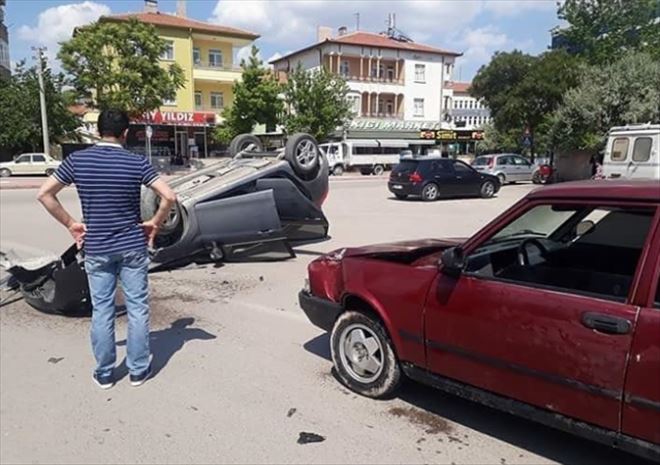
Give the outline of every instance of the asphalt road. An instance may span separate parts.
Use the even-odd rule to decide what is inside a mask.
[[[343,246],[427,237],[457,237],[470,235],[529,191],[530,185],[506,186],[495,199],[450,200],[432,203],[396,201],[387,193],[384,178],[333,179],[325,210],[331,224],[331,240],[297,249],[298,258],[281,263],[194,267],[153,275],[152,326],[155,377],[139,389],[129,386],[124,363],[119,366],[123,379],[110,391],[100,391],[91,381],[92,360],[88,344],[88,320],[45,316],[18,302],[0,309],[0,463],[470,463],[629,463],[635,459],[593,443],[407,382],[395,400],[376,401],[360,397],[343,388],[332,376],[327,336],[307,322],[296,301],[307,263],[321,253]],[[35,190],[0,190],[0,248],[25,256],[62,252],[69,244],[68,235],[35,203]],[[66,189],[62,196],[65,206],[78,212],[75,190]],[[118,320],[119,362],[124,356],[125,320]],[[322,443],[298,444],[299,434],[305,432],[322,436]]]

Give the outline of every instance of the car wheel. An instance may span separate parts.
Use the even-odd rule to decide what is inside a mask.
[[[383,325],[374,318],[359,312],[349,311],[340,316],[334,326],[331,336],[331,349],[334,366],[339,378],[343,384],[352,390],[362,395],[373,398],[381,398],[391,395],[398,387],[402,378],[402,372],[391,342]]]
[[[532,183],[535,184],[540,184],[542,183],[541,179],[540,174],[539,172],[535,172],[532,177]]]
[[[179,227],[182,222],[182,213],[180,205],[177,201],[168,214],[160,229],[159,234],[166,235],[174,233]],[[152,218],[158,210],[160,202],[160,197],[151,190],[146,190],[143,195],[141,206],[141,215],[143,220],[148,220]]]
[[[372,173],[372,169],[370,168],[360,168],[360,173],[365,176],[373,174]]]
[[[288,138],[285,148],[285,157],[291,165],[295,173],[299,176],[303,178],[316,175],[320,167],[320,153],[316,139],[309,134],[301,133],[297,133]]]
[[[500,185],[504,185],[506,181],[506,178],[504,174],[502,173],[501,173],[497,175],[498,179],[499,179]]]
[[[490,198],[494,196],[495,192],[495,186],[494,182],[490,181],[487,181],[482,184],[480,191],[480,196],[483,198]]]
[[[50,176],[49,177],[53,175],[55,171],[54,169],[47,169],[45,172],[46,176]]]
[[[344,169],[342,165],[335,165],[332,171],[332,174],[335,176],[342,176],[344,172]]]
[[[229,152],[232,157],[236,156],[239,153],[246,150],[255,151],[263,151],[263,145],[259,138],[251,134],[240,134],[232,139],[229,146]]]
[[[383,165],[375,165],[373,169],[373,174],[376,176],[382,176],[385,171],[385,169]]]
[[[0,170],[0,177],[10,177],[12,174],[10,170],[5,168],[1,169]]]
[[[436,200],[439,196],[439,189],[436,183],[428,183],[423,189],[422,193],[422,197],[424,201],[432,201]]]
[[[395,194],[396,198],[400,200],[404,200],[407,199],[408,196],[405,194]]]

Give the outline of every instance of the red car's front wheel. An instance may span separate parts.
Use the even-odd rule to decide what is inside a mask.
[[[392,394],[400,384],[402,375],[400,366],[387,333],[381,322],[365,314],[353,311],[348,311],[340,316],[335,323],[331,337],[331,347],[334,366],[341,381],[352,390],[367,397],[378,398],[386,397]]]

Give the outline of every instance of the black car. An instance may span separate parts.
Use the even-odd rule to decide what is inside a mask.
[[[388,184],[389,190],[399,199],[405,199],[411,196],[421,197],[424,201],[432,201],[442,197],[479,196],[485,198],[491,198],[500,188],[500,183],[496,176],[480,173],[462,161],[445,158],[425,157],[404,159],[392,170]]]

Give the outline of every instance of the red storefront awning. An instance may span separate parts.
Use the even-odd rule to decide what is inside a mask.
[[[131,124],[150,124],[159,125],[182,126],[212,126],[216,124],[216,114],[211,112],[197,112],[161,111],[156,110],[144,113],[141,117],[133,118]]]

